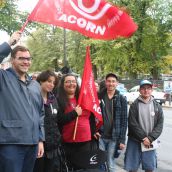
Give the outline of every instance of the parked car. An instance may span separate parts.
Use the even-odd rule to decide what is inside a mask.
[[[132,88],[126,93],[124,95],[127,99],[127,101],[130,105],[133,101],[134,102],[135,99],[139,97],[140,94],[139,91],[140,86],[138,85],[136,86],[135,86]],[[153,87],[153,90],[152,95],[156,101],[162,105],[164,102],[165,104],[166,99],[165,94],[162,90],[157,87]]]
[[[127,93],[127,89],[123,86],[125,85],[121,83],[119,83],[116,88],[120,93],[121,94],[123,95]]]

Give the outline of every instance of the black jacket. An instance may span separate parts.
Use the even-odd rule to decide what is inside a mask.
[[[163,118],[163,113],[161,105],[154,100],[153,101],[155,113],[154,123],[154,127],[151,133],[147,136],[145,132],[143,130],[139,124],[139,107],[138,105],[139,101],[137,98],[131,106],[130,106],[128,122],[128,136],[132,138],[137,141],[142,142],[145,137],[148,137],[151,142],[157,139],[160,135],[162,131],[163,127],[163,122],[164,116]]]
[[[0,64],[3,60],[3,59],[9,55],[11,51],[11,48],[8,43],[4,42],[4,43],[0,45]]]
[[[46,104],[44,104],[45,112],[44,124],[45,130],[45,151],[52,151],[57,149],[61,141],[61,136],[58,125],[58,115],[59,109],[57,101],[55,97],[51,94],[50,93],[48,103]]]

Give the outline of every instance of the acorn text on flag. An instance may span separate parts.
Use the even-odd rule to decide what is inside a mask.
[[[128,14],[117,7],[112,5],[104,0],[47,0],[40,0],[32,12],[28,17],[27,21],[36,21],[44,23],[51,24],[72,30],[77,31],[86,36],[96,39],[100,39],[109,40],[114,39],[120,37],[129,37],[137,30],[137,26],[132,19]]]

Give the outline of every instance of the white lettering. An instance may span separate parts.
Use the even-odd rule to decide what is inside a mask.
[[[122,16],[123,12],[124,11],[119,10],[118,13],[119,16]]]
[[[67,22],[67,18],[66,14],[62,14],[59,18],[58,20],[63,20],[61,21]]]
[[[100,115],[101,113],[101,108],[99,107],[97,107],[97,111]]]
[[[97,25],[90,21],[85,20],[87,19],[81,18],[77,18],[76,16],[72,15],[67,16],[67,14],[63,14],[57,19],[60,21],[64,21],[62,22],[73,24],[77,24],[77,26],[86,30],[87,31],[94,33],[98,35],[98,34],[100,35],[104,35],[105,31],[106,31],[106,27],[105,25],[103,26]]]
[[[94,111],[97,111],[97,104],[94,104],[93,107]]]
[[[94,82],[93,79],[93,73],[91,71],[91,75],[89,79],[89,89],[91,93],[93,101],[94,102],[96,102],[95,95],[93,90],[92,83]]]
[[[77,18],[75,17],[77,16],[70,15],[68,18],[68,22],[72,24],[76,23]]]
[[[77,18],[77,23],[80,28],[85,28],[87,24],[87,21],[85,19],[81,18],[80,18],[78,20]]]
[[[96,34],[104,35],[105,31],[106,31],[106,27],[104,25],[103,27],[97,26],[96,30],[95,31]]]
[[[95,111],[99,114],[101,114],[101,108],[96,106],[98,105],[96,104],[94,104],[93,107],[94,111]]]
[[[123,12],[124,11],[119,10],[115,16],[110,20],[107,21],[107,24],[109,28],[111,27],[120,21],[120,17],[122,16]]]
[[[93,34],[95,32],[96,26],[94,23],[90,22],[88,22],[86,28],[87,31],[91,31]]]

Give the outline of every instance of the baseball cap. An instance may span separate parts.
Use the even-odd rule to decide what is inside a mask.
[[[140,87],[144,85],[149,85],[153,86],[153,85],[150,81],[146,80],[142,80],[140,83]]]
[[[108,73],[105,78],[106,80],[108,77],[112,77],[116,78],[117,81],[118,79],[118,78],[116,74],[112,73]]]

